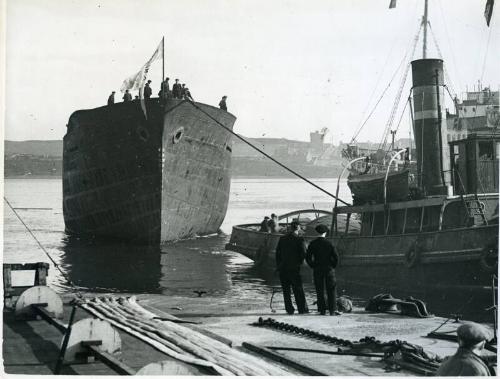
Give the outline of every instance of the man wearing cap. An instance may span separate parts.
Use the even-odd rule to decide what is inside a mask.
[[[438,376],[491,376],[490,370],[480,356],[481,352],[484,348],[485,342],[491,340],[491,334],[486,328],[479,324],[471,322],[461,325],[457,330],[457,334],[459,346],[458,351],[452,356],[447,358],[443,361],[436,374]]]
[[[269,231],[269,217],[267,216],[266,215],[260,225],[260,232],[264,232],[268,233]]]
[[[328,308],[330,315],[338,315],[336,307],[336,284],[335,271],[338,261],[338,255],[334,247],[330,241],[325,238],[329,228],[322,224],[318,224],[315,229],[319,236],[309,244],[307,251],[306,258],[307,263],[313,270],[313,275],[317,298],[317,304],[319,313],[325,316],[327,307],[325,300],[324,293],[326,288]]]
[[[112,91],[112,92],[108,98],[107,105],[113,105],[115,101],[114,97],[115,95],[115,91]]]
[[[132,96],[129,91],[128,89],[127,89],[123,97],[123,101],[126,102],[132,101]]]
[[[173,98],[180,99],[181,97],[181,84],[179,83],[179,79],[175,79],[175,82],[172,87],[172,92]]]
[[[291,315],[295,310],[291,298],[291,289],[293,291],[299,314],[309,313],[302,284],[302,280],[300,274],[300,268],[304,260],[306,250],[305,247],[305,242],[303,238],[299,236],[299,224],[296,220],[291,222],[291,231],[287,234],[281,237],[276,248],[276,262],[282,288],[286,312]]]
[[[152,90],[150,86],[151,80],[148,80],[148,81],[145,85],[143,93],[144,93],[144,97],[145,99],[149,99],[150,98],[152,94]]]
[[[223,96],[220,102],[219,101],[219,106],[221,110],[227,111],[227,107],[226,102],[227,96]]]

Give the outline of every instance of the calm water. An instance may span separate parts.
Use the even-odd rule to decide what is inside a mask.
[[[91,293],[114,292],[118,293],[179,295],[194,296],[193,290],[202,290],[219,301],[226,301],[247,299],[268,305],[273,289],[280,284],[275,276],[254,267],[252,261],[241,255],[224,249],[233,225],[260,222],[264,215],[280,214],[296,209],[313,208],[331,210],[334,200],[308,184],[296,179],[233,179],[228,210],[222,229],[226,235],[200,238],[173,243],[154,248],[139,246],[108,244],[91,245],[68,239],[64,232],[64,224],[62,212],[62,182],[55,179],[6,179],[5,184],[5,196],[61,269],[81,291]],[[4,262],[11,263],[50,261],[9,207],[4,202]],[[447,316],[453,313],[462,313],[464,317],[490,322],[490,312],[484,312],[484,305],[477,305],[465,300],[466,294],[458,293],[453,296],[441,293],[427,294],[425,300],[434,314]],[[360,304],[378,293],[376,288],[348,288],[339,283],[339,294],[344,290]],[[51,264],[49,279],[49,284],[60,292],[69,292],[70,288],[63,277]],[[316,179],[315,182],[333,194],[336,188],[336,179]],[[13,277],[14,285],[31,284],[33,277],[24,273],[18,273]],[[305,291],[311,305],[315,297],[312,283],[305,282]],[[341,182],[340,198],[350,199],[350,194],[345,182]],[[397,297],[408,297],[407,293],[392,293]],[[278,309],[282,308],[281,296],[277,296]]]
[[[266,276],[255,269],[252,261],[238,254],[224,249],[234,224],[260,222],[265,215],[284,213],[295,209],[316,207],[322,209],[332,209],[333,203],[329,197],[306,183],[293,179],[233,179],[228,210],[222,229],[226,235],[201,238],[173,243],[156,248],[137,246],[110,244],[91,245],[68,239],[64,232],[64,224],[62,210],[62,182],[55,179],[5,179],[5,196],[61,269],[84,292],[158,293],[193,296],[193,290],[201,289],[207,291],[209,296],[229,298],[233,297],[255,299],[261,297],[263,302],[268,302],[273,286],[277,285],[276,278]],[[50,261],[8,206],[4,203],[4,263]],[[49,284],[62,293],[70,290],[64,278],[51,264],[49,279]],[[316,179],[318,184],[331,192],[336,192],[336,179]],[[20,273],[15,279],[20,284],[33,279]],[[342,183],[342,194],[348,199],[346,184]],[[306,284],[307,288],[313,297],[312,285]]]

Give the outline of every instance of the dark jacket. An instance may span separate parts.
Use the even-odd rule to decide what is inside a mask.
[[[269,232],[268,219],[264,219],[261,223],[260,226],[260,230],[258,231],[263,232]]]
[[[303,238],[292,233],[280,237],[276,250],[276,263],[278,271],[298,270],[304,261],[306,251],[305,242]]]
[[[147,83],[144,88],[144,98],[146,99],[150,98],[152,94],[152,90],[150,86]]]
[[[179,98],[181,93],[181,84],[177,83],[174,83],[172,89],[172,95],[177,98]]]
[[[115,100],[114,99],[114,94],[111,94],[108,98],[107,105],[111,105],[114,104]]]
[[[323,237],[319,237],[311,242],[308,247],[307,251],[306,260],[309,266],[314,269],[325,269],[336,268],[338,261],[338,255],[334,247],[330,241]]]
[[[227,111],[227,107],[226,102],[223,98],[219,103],[220,110],[221,109]]]
[[[491,374],[488,367],[481,358],[470,350],[462,347],[460,347],[454,355],[445,359],[441,364],[436,374],[438,376],[490,376]]]
[[[132,101],[132,95],[129,93],[125,93],[123,97],[124,102]]]

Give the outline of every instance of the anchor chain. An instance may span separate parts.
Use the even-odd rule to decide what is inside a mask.
[[[309,329],[298,327],[294,325],[278,321],[272,318],[265,319],[259,316],[259,320],[251,325],[261,327],[267,327],[321,341],[348,348],[343,351],[355,351],[368,348],[373,351],[383,352],[384,356],[384,360],[402,359],[407,362],[411,362],[415,366],[420,367],[413,367],[413,371],[420,369],[430,372],[436,371],[439,366],[442,359],[434,354],[426,352],[422,347],[399,339],[383,342],[372,336],[365,336],[357,341],[353,341],[317,332]]]

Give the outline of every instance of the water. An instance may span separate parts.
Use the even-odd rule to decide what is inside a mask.
[[[268,304],[274,288],[279,287],[279,280],[268,270],[263,271],[254,267],[253,262],[244,256],[224,249],[233,225],[260,222],[264,216],[273,213],[281,214],[298,209],[313,208],[331,210],[333,206],[333,199],[303,181],[296,179],[250,179],[236,178],[232,180],[228,211],[221,229],[226,235],[200,238],[166,244],[160,247],[148,247],[114,243],[93,245],[69,239],[65,234],[62,210],[62,182],[56,179],[5,179],[5,196],[63,272],[81,292],[90,293],[155,294],[189,296],[196,296],[193,291],[202,290],[219,302],[248,300],[249,304]],[[4,205],[4,263],[49,262],[48,258],[9,207]],[[444,293],[427,294],[424,300],[432,307],[428,309],[436,314],[447,316],[452,313],[461,313],[467,318],[482,321],[491,321],[490,312],[485,312],[483,307],[465,301],[468,295],[460,293],[453,297]],[[376,288],[354,287],[339,282],[338,293],[345,291],[360,305],[364,305],[367,299],[378,293]],[[71,287],[50,262],[48,283],[59,292],[71,292]],[[33,273],[13,273],[13,285],[27,285],[33,282]],[[337,179],[314,179],[316,183],[333,194],[336,189]],[[311,309],[315,297],[314,288],[311,282],[306,282],[304,286]],[[345,181],[341,181],[340,198],[349,199],[350,194]],[[284,309],[280,296],[276,296],[276,309]],[[393,293],[398,297],[404,298],[409,294]]]
[[[255,179],[232,179],[228,212],[221,228],[225,235],[201,238],[166,244],[160,247],[133,246],[125,244],[104,244],[94,245],[69,239],[65,234],[62,210],[62,182],[56,179],[5,179],[5,196],[63,272],[82,292],[95,293],[159,294],[193,296],[193,290],[203,290],[210,296],[228,301],[232,298],[268,302],[274,286],[280,285],[276,277],[267,275],[255,269],[251,260],[239,254],[224,249],[233,225],[238,224],[260,222],[264,215],[277,214],[303,208],[333,209],[333,199],[299,179]],[[49,262],[48,258],[9,207],[4,205],[4,263]],[[50,262],[48,284],[60,292],[69,292],[71,288],[63,276]],[[316,183],[331,192],[335,192],[337,181],[333,179],[315,179]],[[25,272],[13,277],[14,285],[28,284],[33,278]],[[349,193],[344,180],[341,187],[341,196],[348,199]],[[314,297],[312,283],[305,283],[309,296]]]

